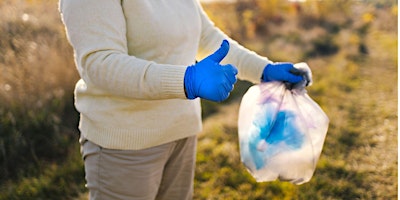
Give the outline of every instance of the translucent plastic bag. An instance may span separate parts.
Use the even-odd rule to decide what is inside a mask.
[[[316,165],[321,153],[326,134],[328,129],[329,119],[319,106],[308,96],[303,84],[297,85],[289,89],[288,86],[281,82],[269,82],[253,86],[245,94],[240,105],[238,124],[240,152],[242,162],[258,182],[276,180],[289,181],[295,184],[301,184],[309,181],[314,173]]]

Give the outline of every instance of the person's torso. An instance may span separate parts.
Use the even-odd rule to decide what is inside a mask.
[[[201,33],[201,20],[199,11],[196,2],[192,0],[127,0],[122,2],[122,8],[126,19],[127,27],[127,35],[128,53],[139,58],[150,60],[160,63],[177,64],[190,64],[187,62],[193,62],[197,52]]]

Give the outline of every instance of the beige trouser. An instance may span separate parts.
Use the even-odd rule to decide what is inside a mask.
[[[103,148],[87,140],[81,138],[81,149],[84,161],[87,186],[89,192],[90,200],[137,199],[143,200],[164,199],[179,200],[192,199],[193,191],[193,185],[197,137],[193,136],[188,138],[142,150],[116,150]]]

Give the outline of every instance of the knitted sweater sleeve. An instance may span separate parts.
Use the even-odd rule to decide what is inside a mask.
[[[169,65],[161,64],[135,57],[128,54],[126,32],[126,24],[120,0],[61,0],[59,9],[66,29],[68,39],[74,50],[75,61],[80,75],[87,86],[101,93],[138,99],[156,99],[179,98],[186,98],[183,89],[183,80],[186,66]]]
[[[230,50],[228,54],[223,61],[223,63],[230,63],[234,65],[238,68],[238,78],[240,79],[249,81],[255,83],[259,83],[261,79],[262,72],[265,67],[268,63],[273,63],[267,58],[261,56],[254,52],[247,49],[239,44],[224,33],[218,28],[214,24],[208,17],[202,7],[200,3],[198,3],[199,12],[201,16],[202,22],[202,30],[199,48],[199,52],[198,57],[202,57],[210,53],[213,49],[217,49],[223,39],[227,39],[230,43]]]

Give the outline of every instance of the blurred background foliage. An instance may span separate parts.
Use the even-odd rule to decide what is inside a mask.
[[[397,44],[398,6],[395,0],[349,0],[292,2],[281,0],[241,0],[233,2],[218,1],[211,3],[203,3],[204,8],[216,25],[241,44],[274,61],[307,62],[313,71],[314,84],[308,88],[309,95],[325,110],[331,121],[323,151],[313,178],[309,183],[298,186],[283,182],[256,183],[240,162],[237,132],[237,115],[241,97],[252,84],[239,80],[229,99],[222,104],[202,100],[204,123],[204,130],[199,136],[195,185],[195,199],[397,199],[397,149],[397,102],[398,48]],[[67,41],[57,8],[57,0],[0,0],[0,113],[0,199],[85,199],[87,195],[84,186],[84,174],[77,141],[79,134],[77,130],[78,115],[73,106],[73,89],[78,77],[75,69],[72,50]]]

